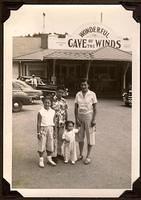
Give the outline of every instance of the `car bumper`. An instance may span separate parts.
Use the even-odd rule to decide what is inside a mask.
[[[22,103],[23,101],[23,105],[27,105],[32,103],[32,97],[28,97],[28,98],[23,100]]]

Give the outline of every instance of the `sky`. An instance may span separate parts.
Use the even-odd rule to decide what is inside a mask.
[[[132,11],[125,10],[122,6],[118,5],[102,5],[104,6],[96,5],[33,5],[23,5],[20,9],[16,11],[12,11],[9,19],[5,23],[5,30],[11,32],[12,36],[18,36],[43,32],[43,13],[45,13],[45,32],[58,33],[63,33],[67,32],[67,33],[71,34],[80,27],[85,24],[90,23],[100,23],[101,13],[103,14],[102,23],[114,31],[118,36],[127,37],[132,37],[133,32],[139,25],[132,17]]]

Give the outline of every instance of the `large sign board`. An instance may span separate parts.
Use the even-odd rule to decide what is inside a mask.
[[[123,38],[118,36],[110,29],[106,27],[101,24],[86,24],[88,25],[84,25],[81,27],[71,35],[66,35],[66,37],[64,38],[59,38],[55,35],[53,35],[49,36],[49,39],[48,44],[50,49],[64,49],[91,50],[95,50],[99,48],[106,47],[111,47],[124,50],[127,51],[131,51],[131,45],[130,47],[131,40],[128,38]]]

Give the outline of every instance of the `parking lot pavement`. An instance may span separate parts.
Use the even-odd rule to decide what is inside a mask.
[[[74,165],[69,164],[65,165],[60,159],[56,167],[51,167],[45,163],[45,168],[42,169],[38,167],[37,141],[36,134],[36,123],[37,113],[41,106],[41,102],[37,102],[32,105],[24,106],[22,111],[18,113],[13,113],[13,147],[12,184],[13,188],[80,188],[78,189],[86,188],[113,189],[130,188],[131,182],[131,108],[125,107],[122,101],[116,100],[99,100],[97,107],[97,125],[96,144],[93,149],[92,154],[92,163],[89,165],[84,165],[81,160]],[[74,120],[74,99],[67,99],[69,110],[69,119]],[[86,154],[86,146],[85,144],[84,157]]]

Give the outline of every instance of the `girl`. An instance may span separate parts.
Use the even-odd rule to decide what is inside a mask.
[[[64,132],[65,128],[65,124],[67,120],[68,113],[67,112],[68,107],[66,101],[62,96],[63,96],[64,90],[62,87],[58,87],[57,89],[57,93],[55,97],[54,95],[52,106],[52,107],[55,111],[56,115],[55,128],[56,137],[55,146],[55,150],[53,154],[53,157],[60,158],[62,157],[61,154],[62,138],[62,136]],[[55,160],[57,161],[56,158]]]
[[[75,162],[77,159],[76,149],[76,145],[75,134],[78,133],[78,129],[74,129],[74,122],[70,121],[67,121],[66,124],[66,128],[62,136],[63,143],[62,146],[62,154],[64,157],[64,163],[66,163],[67,164],[70,158],[72,164],[75,164]]]
[[[52,159],[52,153],[54,150],[54,130],[55,122],[54,124],[55,118],[55,112],[51,107],[51,101],[50,97],[45,97],[41,100],[43,101],[43,106],[39,112],[38,111],[37,122],[37,131],[38,145],[39,161],[39,165],[40,167],[44,167],[44,160],[43,155],[45,150],[47,152],[47,156],[48,162],[49,163],[53,166],[57,165],[56,164]]]

